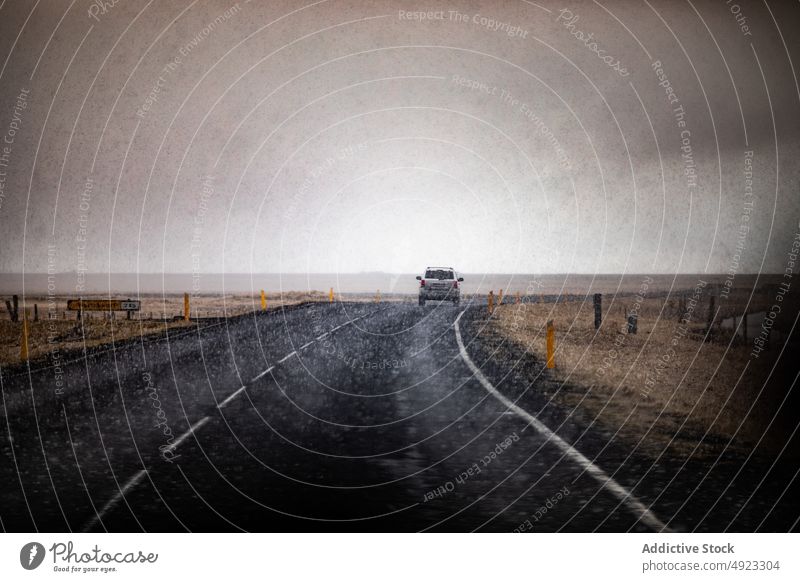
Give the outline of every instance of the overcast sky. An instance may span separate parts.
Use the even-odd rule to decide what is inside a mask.
[[[791,63],[800,63],[798,3],[783,2],[429,2],[242,2],[208,1],[5,1],[0,8],[0,190],[0,272],[56,271],[127,272],[416,272],[431,264],[453,265],[463,272],[736,272],[783,271],[800,216],[798,177],[800,91]],[[752,195],[745,179],[752,168]]]

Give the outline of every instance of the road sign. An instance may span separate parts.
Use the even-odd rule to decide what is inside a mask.
[[[67,305],[67,310],[78,311],[140,311],[141,302],[137,300],[113,300],[91,299],[85,299],[81,300],[68,300]]]

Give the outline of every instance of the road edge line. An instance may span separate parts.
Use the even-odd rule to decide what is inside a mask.
[[[473,373],[474,376],[489,393],[522,418],[550,442],[560,449],[564,455],[577,464],[586,472],[598,481],[602,487],[619,500],[643,523],[657,532],[668,532],[672,531],[646,506],[631,493],[576,449],[565,441],[535,417],[517,405],[497,390],[470,358],[466,351],[460,332],[459,321],[466,311],[466,308],[456,318],[453,325],[461,357]]]

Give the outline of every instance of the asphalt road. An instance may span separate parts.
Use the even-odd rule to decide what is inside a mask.
[[[550,401],[547,375],[532,357],[483,340],[484,309],[473,306],[336,303],[318,304],[235,318],[153,340],[139,340],[72,359],[63,365],[63,391],[56,390],[57,371],[44,364],[1,371],[3,414],[0,418],[0,526],[7,531],[476,531],[651,531],[662,526],[679,531],[785,531],[798,525],[797,469],[729,455],[710,466],[638,456],[575,411],[563,410]],[[463,310],[459,327],[466,354],[479,373],[462,356],[453,323]],[[530,423],[534,416],[552,435]]]

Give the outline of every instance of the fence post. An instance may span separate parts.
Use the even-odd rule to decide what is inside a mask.
[[[627,324],[627,330],[628,334],[637,334],[638,322],[638,314],[635,310],[628,313]]]
[[[334,294],[333,287],[330,287],[329,294],[329,303],[333,303],[334,301]]]
[[[547,356],[546,367],[550,369],[555,368],[554,352],[555,348],[554,325],[554,320],[548,320],[546,328],[546,348]]]
[[[184,293],[184,320],[189,322],[190,318],[190,302],[189,295],[188,293]]]
[[[747,317],[748,317],[747,311],[744,312],[742,324],[743,324],[743,338],[745,345],[748,341],[747,326],[748,325],[747,321]]]
[[[503,298],[503,289],[501,288],[499,289],[498,302],[498,306],[502,304]]]
[[[267,301],[265,291],[262,289],[260,293],[261,307],[262,312],[267,310]]]
[[[594,309],[594,327],[596,330],[600,328],[601,324],[602,316],[602,306],[601,308],[602,294],[600,293],[595,293],[593,297]]]
[[[488,296],[488,312],[490,315],[493,313],[494,305],[494,297],[493,290],[490,290]]]
[[[381,301],[381,296],[379,288],[376,293],[375,303],[380,303]]]
[[[714,318],[715,304],[715,295],[711,294],[709,298],[709,309],[707,319],[707,333],[711,330]]]
[[[516,294],[516,304],[520,304],[521,302],[521,296],[519,291],[517,291]]]
[[[20,361],[28,361],[29,357],[29,349],[28,345],[29,335],[28,323],[27,310],[23,313],[23,319],[22,334],[20,350]]]
[[[18,323],[19,319],[19,306],[18,295],[13,295],[12,298],[13,310],[12,315],[13,313],[13,321]]]

